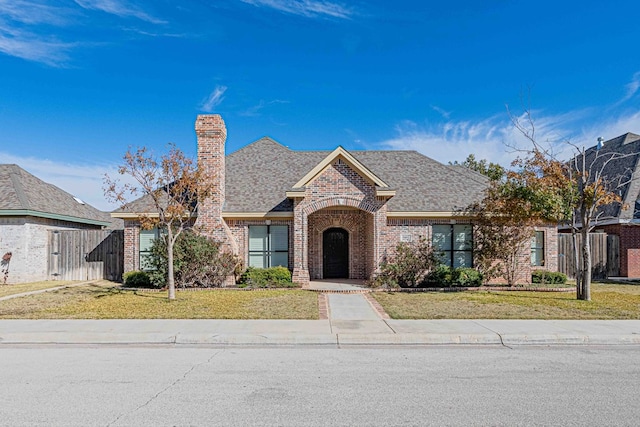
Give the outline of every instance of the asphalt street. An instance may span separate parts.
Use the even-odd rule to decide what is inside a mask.
[[[511,348],[500,346],[363,347],[342,349],[322,347],[269,348],[182,346],[117,346],[3,345],[0,349],[0,426],[35,425],[72,426],[276,425],[297,426],[352,425],[382,426],[395,425],[563,425],[636,425],[640,416],[640,346],[518,346]]]

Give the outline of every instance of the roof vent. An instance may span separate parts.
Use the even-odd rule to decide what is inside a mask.
[[[85,202],[79,198],[74,196],[73,195],[73,199],[78,203],[82,205],[85,205]]]

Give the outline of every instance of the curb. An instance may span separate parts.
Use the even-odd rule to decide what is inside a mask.
[[[640,335],[568,335],[522,335],[514,334],[501,336],[497,333],[477,334],[440,334],[436,333],[424,334],[419,333],[413,334],[364,334],[350,333],[328,334],[229,334],[179,333],[174,335],[162,333],[90,333],[84,332],[48,333],[35,332],[31,333],[8,333],[0,337],[0,346],[5,345],[160,345],[251,346],[336,346],[420,346],[443,345],[490,345],[507,346],[602,345],[640,345]]]

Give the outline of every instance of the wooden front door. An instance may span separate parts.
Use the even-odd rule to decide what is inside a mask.
[[[349,237],[347,231],[341,228],[330,228],[323,233],[323,278],[349,278]]]

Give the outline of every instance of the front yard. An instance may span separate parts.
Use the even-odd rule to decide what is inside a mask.
[[[214,289],[210,290],[178,291],[176,301],[168,301],[166,291],[158,292],[123,290],[115,283],[103,281],[97,283],[0,301],[0,319],[236,319],[319,319],[318,293],[301,290],[263,290],[255,291]],[[640,284],[592,284],[592,302],[577,301],[574,292],[482,291],[474,292],[425,292],[415,293],[393,292],[373,292],[373,296],[393,319],[640,319]],[[15,293],[62,285],[61,281],[16,285],[0,289]]]
[[[561,292],[489,291],[444,293],[436,292],[414,293],[383,292],[373,293],[374,297],[393,319],[640,319],[640,285],[606,284],[592,284],[592,302],[578,301],[574,292]]]
[[[319,315],[317,294],[298,290],[277,290],[255,291],[229,290],[205,290],[178,292],[176,301],[168,301],[166,292],[154,292],[123,290],[118,288],[115,283],[106,282],[22,297],[0,302],[0,318],[7,319],[189,319],[318,319]]]

